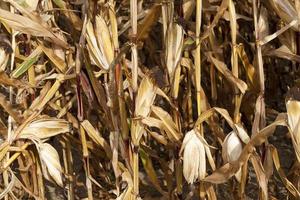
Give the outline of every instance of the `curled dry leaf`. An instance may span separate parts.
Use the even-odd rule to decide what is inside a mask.
[[[59,134],[66,133],[71,131],[71,128],[69,122],[63,119],[49,118],[43,118],[34,121],[27,125],[21,132],[18,137],[18,138],[29,139],[38,139],[43,140],[55,136]]]
[[[37,146],[40,157],[42,164],[47,170],[49,174],[58,185],[62,187],[63,186],[62,175],[62,168],[59,160],[59,156],[55,148],[49,144],[47,143],[41,143]],[[49,178],[45,171],[43,171],[44,176]]]
[[[295,19],[298,19],[298,14],[294,6],[290,0],[269,0],[270,3],[272,7],[276,13],[284,22],[289,23]],[[296,26],[293,27],[295,28],[293,29],[298,30],[298,27]]]
[[[175,142],[179,141],[182,137],[182,133],[180,132],[179,132],[178,128],[172,118],[169,113],[168,113],[160,107],[156,106],[151,106],[151,109],[154,114],[162,121],[162,127],[171,141],[175,141]]]
[[[234,76],[230,70],[229,70],[225,64],[225,63],[222,62],[213,57],[211,53],[208,53],[208,57],[209,57],[211,61],[216,67],[220,72],[221,73],[225,76],[225,78],[238,88],[241,92],[242,93],[244,94],[247,89],[247,84],[243,81]]]
[[[298,199],[300,198],[300,194],[298,190],[289,180],[286,176],[283,169],[281,167],[278,153],[275,147],[271,145],[270,147],[272,155],[274,165],[283,183],[292,195]]]
[[[292,52],[287,46],[283,45],[282,46],[278,48],[273,50],[269,50],[265,55],[277,57],[286,59],[292,61],[294,61],[300,63],[300,56]]]
[[[88,120],[84,120],[81,124],[86,131],[89,136],[94,142],[102,147],[105,151],[108,157],[111,158],[112,154],[110,147],[103,137],[100,135],[99,134],[99,133],[92,125]]]
[[[161,5],[157,4],[154,4],[147,12],[146,16],[145,17],[139,25],[138,23],[138,27],[137,40],[141,41],[145,40],[148,36],[151,29],[157,22],[160,16],[161,12]]]
[[[27,86],[26,83],[22,82],[22,81],[17,79],[11,78],[3,71],[0,71],[0,84],[5,85],[3,86],[7,86],[20,87],[18,88],[22,87],[23,88]]]
[[[259,156],[257,155],[259,154],[254,153],[254,154],[250,156],[250,159],[254,168],[254,170],[256,174],[259,185],[263,192],[263,199],[268,199],[268,191],[267,180],[266,176],[265,171],[262,164]]]
[[[12,116],[12,117],[17,123],[21,123],[23,119],[23,117],[17,109],[16,110],[14,105],[13,105],[8,101],[6,99],[4,95],[0,93],[0,106],[4,108],[4,109],[8,114]]]

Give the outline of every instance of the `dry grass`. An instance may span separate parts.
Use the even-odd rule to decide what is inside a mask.
[[[299,84],[300,41],[299,26],[300,0],[165,0],[147,1],[135,0],[0,0],[0,9],[0,199],[125,199],[249,199],[300,199],[300,89]]]

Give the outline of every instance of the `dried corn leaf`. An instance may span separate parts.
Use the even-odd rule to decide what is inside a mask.
[[[184,0],[183,3],[182,7],[184,15],[184,19],[187,20],[190,18],[195,8],[195,0]]]
[[[10,146],[8,142],[4,142],[0,144],[0,161],[2,161],[5,156],[6,156],[8,151],[9,151]]]
[[[182,133],[180,133],[178,129],[171,116],[166,111],[159,107],[155,106],[151,106],[151,109],[154,114],[161,120],[163,124],[163,128],[166,132],[169,138],[170,139],[174,141],[179,141],[182,137]]]
[[[42,140],[45,139],[55,136],[59,134],[70,132],[71,130],[70,124],[66,120],[53,118],[48,118],[44,117],[44,118],[36,120],[27,125],[21,132],[18,137],[20,138],[27,139],[35,139],[37,138]]]
[[[156,140],[160,143],[164,145],[167,145],[168,143],[167,139],[162,135],[159,134],[159,133],[152,131],[148,131],[147,129],[147,133],[148,133]]]
[[[18,4],[26,9],[31,12],[35,10],[36,10],[39,0],[16,0],[16,1]]]
[[[39,45],[26,59],[20,66],[11,73],[11,77],[13,78],[17,78],[26,72],[34,63],[38,61],[39,57],[40,56],[42,52],[42,49]]]
[[[255,78],[255,72],[256,74],[254,66],[251,64],[246,53],[243,45],[238,45],[237,50],[239,56],[246,71],[248,79],[249,79],[250,83],[254,86],[257,82]]]
[[[256,154],[254,154],[250,156],[250,159],[254,168],[259,185],[263,192],[263,199],[268,199],[268,185],[267,187],[268,182],[266,176],[263,166],[260,160],[260,157]]]
[[[296,10],[294,6],[290,0],[269,0],[270,3],[272,7],[277,14],[281,19],[287,23],[289,23],[294,20],[298,20],[298,15]],[[297,30],[299,28],[296,26],[293,28]]]
[[[13,105],[8,101],[6,99],[4,95],[0,93],[0,106],[4,108],[4,109],[17,123],[21,123],[23,119],[23,117],[18,110],[16,110],[14,105]]]
[[[216,107],[212,108],[203,112],[198,118],[194,126],[196,127],[200,125],[203,122],[207,120],[208,120],[208,118],[212,117],[214,113],[215,112],[219,113],[225,119],[228,124],[235,132],[244,143],[247,144],[249,141],[250,140],[248,134],[240,124],[235,124],[229,114],[228,111],[222,108],[221,108]]]
[[[21,81],[17,79],[11,78],[3,71],[0,71],[0,84],[2,84],[6,86],[11,86],[19,88],[22,87],[26,87],[27,85]]]
[[[261,39],[258,43],[258,45],[262,45],[261,46],[266,44],[276,38],[280,35],[284,33],[286,31],[293,26],[298,25],[299,23],[298,19],[296,19],[290,22],[290,23],[283,27],[281,29],[270,35],[268,35]]]
[[[162,193],[163,190],[161,189],[159,181],[157,176],[151,159],[149,155],[142,149],[139,151],[142,163],[146,172],[147,173],[150,180],[155,187]]]
[[[269,28],[268,17],[268,13],[266,8],[262,6],[260,10],[260,13],[258,21],[258,39],[260,40],[266,37],[269,33]]]
[[[214,28],[217,24],[219,20],[223,15],[224,13],[227,9],[229,4],[229,0],[223,0],[221,3],[221,4],[218,9],[218,11],[214,17],[213,21],[212,22],[208,28],[208,30],[207,28],[201,37],[200,40],[201,41],[207,38],[211,33]]]
[[[138,24],[137,30],[138,30],[136,38],[137,38],[137,40],[141,41],[145,40],[148,36],[151,29],[155,24],[158,20],[160,16],[161,12],[161,6],[158,4],[154,4],[148,11],[145,17],[140,24]]]
[[[16,180],[16,177],[12,171],[10,170],[9,170],[11,177],[11,179],[9,183],[8,182],[8,186],[7,184],[5,188],[0,194],[0,199],[4,199],[7,195],[10,191],[11,192],[16,183],[15,184]]]
[[[48,48],[42,45],[40,45],[40,46],[42,50],[46,55],[53,63],[57,68],[59,71],[63,73],[66,72],[67,68],[65,61],[63,60],[58,56],[54,53],[53,49]]]
[[[286,59],[292,61],[294,61],[300,63],[300,56],[296,54],[293,53],[287,46],[283,45],[282,46],[276,49],[272,50],[269,51],[265,53],[265,55],[270,56],[272,56]]]
[[[56,44],[65,48],[67,48],[68,44],[57,37],[52,31],[47,28],[46,28],[38,22],[34,21],[33,20],[23,16],[6,11],[7,10],[0,9],[0,21],[5,23],[15,30],[28,34],[39,37],[47,37]]]
[[[53,97],[59,88],[63,80],[62,81],[63,77],[64,76],[60,76],[60,75],[56,78],[58,78],[52,86],[47,92],[45,96],[44,95],[42,99],[40,99],[40,100],[36,105],[36,109],[39,110],[45,109],[44,108],[44,107]]]
[[[151,117],[146,117],[142,119],[142,123],[150,127],[155,127],[159,129],[162,129],[163,127],[163,122],[161,120]]]
[[[87,133],[90,138],[97,144],[101,146],[105,151],[108,157],[111,158],[112,154],[110,147],[103,137],[102,136],[101,137],[99,133],[92,125],[88,120],[84,120],[81,124],[84,129]]]
[[[243,81],[234,76],[230,71],[225,64],[225,63],[222,62],[213,57],[211,53],[209,53],[208,56],[209,57],[211,61],[216,67],[220,72],[220,73],[224,75],[226,79],[232,83],[234,85],[239,88],[240,92],[244,94],[247,89],[247,84]]]
[[[292,195],[298,199],[299,197],[300,199],[300,194],[296,187],[289,181],[285,174],[283,168],[282,170],[281,166],[277,150],[276,149],[274,146],[270,146],[272,154],[273,161],[276,169],[283,183]]]

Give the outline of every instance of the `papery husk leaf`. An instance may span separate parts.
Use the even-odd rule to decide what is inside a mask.
[[[171,82],[173,82],[173,81],[175,70],[180,62],[183,44],[183,40],[184,34],[183,29],[180,25],[171,23],[168,28],[166,36],[166,54],[165,61],[169,75]]]
[[[95,32],[98,44],[102,53],[106,60],[109,66],[111,64],[114,58],[114,48],[113,46],[109,28],[108,27],[104,19],[99,15],[96,17],[95,23],[96,21]]]
[[[204,144],[201,141],[196,134],[197,134],[194,129],[186,133],[181,149],[185,152],[183,152],[183,174],[185,178],[188,183],[192,183],[196,181],[199,177],[200,180],[204,179],[204,178],[206,174],[206,157]]]
[[[234,131],[233,131],[229,133],[224,140],[224,141],[222,145],[222,157],[225,162],[233,163],[234,161],[238,160],[243,148],[242,143],[237,135]]]
[[[137,97],[136,98],[135,111],[135,115],[138,116],[146,117],[148,116],[150,112],[151,106],[153,103],[156,96],[156,90],[153,84],[149,78],[147,77],[145,77],[140,84],[138,91]]]
[[[40,143],[42,144],[38,144],[38,149],[41,161],[46,168],[49,174],[53,179],[59,186],[63,187],[62,174],[62,168],[59,160],[59,156],[55,148],[49,144],[47,143]],[[47,172],[42,172],[45,173]]]

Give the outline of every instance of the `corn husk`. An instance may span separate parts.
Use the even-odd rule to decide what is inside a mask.
[[[197,179],[201,180],[205,178],[206,174],[206,157],[205,148],[203,143],[200,139],[201,136],[197,136],[198,132],[197,134],[194,129],[188,132],[187,132],[184,138],[182,145],[181,150],[183,150],[183,173],[184,177],[189,184],[190,184],[194,183]]]
[[[42,161],[42,165],[47,171],[44,170],[43,173],[46,179],[51,180],[48,175],[49,172],[50,177],[60,186],[62,187],[63,186],[62,175],[62,168],[60,164],[59,157],[59,156],[55,148],[49,144],[47,143],[40,143],[42,144],[38,144],[38,149],[41,161]]]
[[[287,110],[288,119],[288,123],[292,138],[292,140],[297,158],[299,162],[300,160],[300,101],[294,100],[288,100],[286,104]]]

